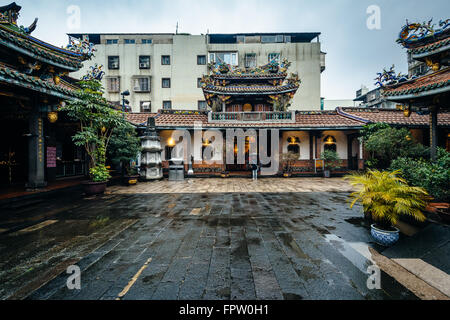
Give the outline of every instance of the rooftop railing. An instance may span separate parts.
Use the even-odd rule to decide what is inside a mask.
[[[289,123],[295,123],[295,110],[290,112],[208,112],[208,122],[212,123],[229,122],[239,123],[252,122]]]

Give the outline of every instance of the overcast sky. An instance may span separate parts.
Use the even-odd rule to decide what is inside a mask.
[[[397,72],[407,72],[406,51],[395,42],[406,19],[422,22],[434,18],[435,23],[442,19],[450,18],[450,0],[440,0],[309,0],[169,0],[163,1],[145,0],[15,0],[22,8],[19,24],[29,26],[35,17],[39,17],[39,24],[33,36],[56,45],[62,46],[67,43],[66,33],[174,33],[178,21],[179,32],[197,34],[209,32],[214,33],[277,32],[321,32],[320,39],[323,51],[327,52],[326,70],[322,75],[322,96],[328,99],[353,99],[356,91],[363,84],[372,89],[376,73],[395,63]],[[369,16],[366,9],[372,5],[377,5],[381,10],[381,30],[369,30],[366,23]],[[76,28],[69,27],[73,15],[66,12],[71,5],[77,5],[80,9],[80,25]]]

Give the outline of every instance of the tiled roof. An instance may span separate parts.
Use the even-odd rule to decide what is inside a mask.
[[[59,48],[54,47],[30,36],[19,33],[0,25],[0,45],[7,46],[10,48],[17,50],[23,50],[29,53],[29,55],[40,57],[59,64],[70,67],[70,69],[77,70],[82,67],[81,60],[82,60],[81,56]]]
[[[409,49],[409,52],[416,55],[425,53],[430,52],[430,53],[447,45],[450,45],[450,36],[449,38],[443,39],[433,43],[422,46],[415,48]]]
[[[419,126],[429,127],[429,116],[425,114],[419,114],[413,111],[409,119],[405,117],[402,111],[396,110],[373,109],[351,108],[341,108],[337,111],[296,111],[296,123],[242,122],[222,122],[208,123],[208,117],[207,112],[164,111],[164,113],[131,113],[127,114],[128,121],[138,126],[145,126],[149,117],[154,117],[156,126],[160,128],[188,128],[193,127],[197,123],[201,123],[204,128],[250,128],[248,127],[263,128],[265,127],[272,128],[353,128],[357,129],[368,123],[382,122],[394,125]],[[444,112],[438,114],[438,126],[450,126],[450,112]]]
[[[76,97],[77,93],[74,87],[68,83],[62,80],[57,86],[52,80],[45,81],[37,77],[28,75],[15,69],[11,67],[0,63],[0,81],[2,81],[35,91],[44,92],[48,94],[66,98]]]
[[[269,85],[265,86],[224,86],[226,87],[219,86],[207,85],[203,90],[208,93],[223,93],[228,94],[245,93],[243,94],[250,93],[263,93],[267,94],[276,93],[290,92],[298,90],[299,86],[292,84],[276,86]]]
[[[372,109],[354,108],[342,108],[342,115],[348,114],[349,116],[356,117],[360,118],[370,123],[375,123],[379,122],[388,124],[395,125],[429,126],[429,115],[412,112],[409,118],[405,117],[403,111],[399,110]],[[450,112],[442,112],[438,114],[438,125],[443,126],[450,126]]]
[[[383,95],[388,96],[399,96],[415,94],[418,95],[425,92],[436,89],[449,87],[448,88],[450,91],[450,69],[448,66],[447,68],[429,75],[423,76],[414,80],[406,82],[396,86],[388,87],[383,91]]]
[[[145,125],[149,117],[154,117],[156,126],[159,127],[192,127],[197,123],[201,123],[203,127],[218,128],[231,127],[275,127],[279,128],[286,127],[310,128],[314,127],[359,127],[364,125],[360,122],[340,116],[335,111],[313,112],[298,112],[296,115],[296,123],[290,123],[250,122],[222,122],[208,123],[208,117],[207,112],[197,112],[193,114],[184,113],[178,114],[174,111],[162,114],[146,113],[131,113],[126,116],[128,120],[135,125]]]

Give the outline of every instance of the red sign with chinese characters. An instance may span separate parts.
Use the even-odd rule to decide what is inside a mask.
[[[56,168],[56,147],[47,147],[47,168]]]

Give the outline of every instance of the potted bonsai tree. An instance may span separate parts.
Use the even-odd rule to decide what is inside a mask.
[[[321,158],[324,162],[324,177],[326,178],[330,178],[331,176],[332,171],[336,170],[339,166],[341,160],[340,159],[336,151],[328,150],[326,150],[322,153]]]
[[[403,179],[399,177],[400,171],[395,171],[391,172],[387,171],[382,172],[369,170],[365,175],[355,174],[346,177],[352,186],[359,189],[350,195],[352,201],[350,205],[352,209],[356,203],[362,203],[365,214],[370,216],[375,223],[371,225],[371,234],[377,243],[384,246],[391,246],[399,240],[399,230],[395,227],[401,215],[406,215],[422,222],[427,219],[422,212],[431,198],[424,189],[417,187],[412,187]]]
[[[139,176],[136,167],[131,165],[141,151],[141,143],[139,137],[138,138],[134,127],[129,123],[125,123],[120,127],[115,130],[110,139],[108,151],[108,157],[114,165],[117,165],[121,167],[122,180],[125,185],[133,185],[137,183]]]
[[[293,165],[298,159],[299,158],[297,154],[290,152],[282,154],[281,159],[282,163],[284,164],[283,167],[283,176],[287,178],[291,177],[292,175],[292,167]]]
[[[106,166],[106,157],[108,145],[112,134],[116,128],[123,126],[126,122],[120,111],[113,109],[103,96],[103,89],[100,80],[89,75],[79,82],[78,99],[69,101],[60,111],[66,112],[69,117],[80,123],[79,131],[72,137],[75,145],[84,147],[89,159],[89,172],[90,180],[83,183],[86,194],[91,195],[104,193],[110,175]]]

